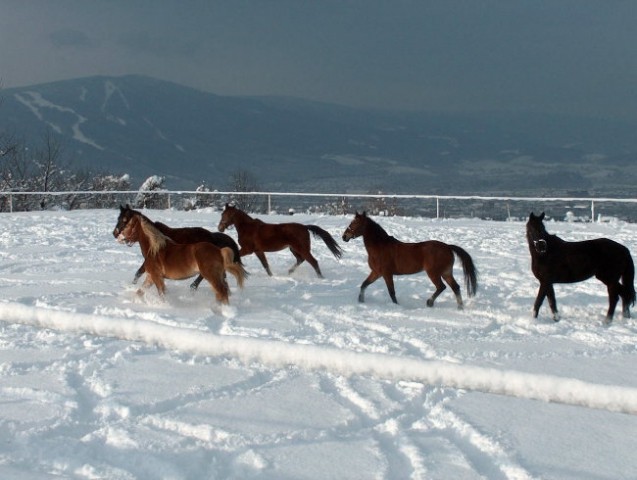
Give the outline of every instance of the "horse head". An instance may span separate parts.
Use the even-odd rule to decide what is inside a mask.
[[[218,225],[218,231],[223,232],[230,226],[234,225],[235,219],[236,214],[238,210],[236,207],[229,205],[231,204],[226,203],[224,211],[222,213],[220,221]]]
[[[527,238],[530,248],[539,254],[545,254],[547,251],[547,241],[548,233],[543,223],[546,214],[543,212],[537,217],[532,211],[527,222],[526,227]]]
[[[115,227],[112,233],[119,243],[126,243],[130,246],[137,241],[135,234],[135,226],[139,222],[135,221],[140,215],[140,213],[134,210],[127,204],[125,207],[120,206],[120,213]]]
[[[351,239],[359,237],[363,234],[365,225],[368,217],[365,211],[362,214],[356,213],[354,218],[343,234],[342,238],[346,243]]]

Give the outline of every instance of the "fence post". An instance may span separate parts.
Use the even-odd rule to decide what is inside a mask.
[[[595,211],[594,200],[591,200],[591,222],[595,222]]]
[[[436,219],[439,219],[440,217],[440,211],[439,197],[436,197]]]
[[[270,215],[272,211],[271,202],[271,195],[269,194],[267,195],[268,203],[268,209],[267,214]]]
[[[9,203],[10,213],[13,213],[13,195],[11,194],[9,194]]]

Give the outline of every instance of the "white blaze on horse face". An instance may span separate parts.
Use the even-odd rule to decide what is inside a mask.
[[[123,233],[124,232],[120,232],[116,240],[117,240],[118,243],[125,243],[128,241]]]

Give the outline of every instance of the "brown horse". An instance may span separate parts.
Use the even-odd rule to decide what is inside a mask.
[[[226,271],[232,274],[241,288],[247,275],[241,264],[233,262],[233,251],[229,247],[219,248],[209,242],[201,242],[189,244],[178,244],[158,230],[149,219],[140,214],[132,216],[118,235],[118,241],[131,244],[138,241],[145,259],[146,277],[143,286],[147,287],[154,283],[159,293],[163,297],[165,290],[164,278],[178,280],[187,278],[199,273],[210,283],[218,301],[227,305],[229,294],[229,290],[225,277]]]
[[[364,302],[364,293],[366,288],[380,277],[384,279],[393,302],[398,303],[396,298],[393,279],[393,275],[414,274],[424,270],[437,289],[427,301],[427,306],[432,307],[436,298],[446,289],[442,279],[450,286],[456,297],[458,309],[463,309],[463,303],[460,288],[453,276],[454,254],[458,256],[462,263],[468,296],[473,296],[477,289],[477,271],[470,255],[460,247],[433,240],[416,243],[404,243],[387,234],[383,228],[364,213],[356,213],[355,217],[343,234],[342,238],[345,242],[363,235],[364,244],[368,254],[368,261],[371,271],[360,287],[359,302]]]
[[[234,253],[234,262],[242,264],[239,253],[239,248],[235,241],[229,236],[225,234],[217,232],[212,232],[201,227],[194,227],[172,228],[160,222],[152,222],[155,227],[162,233],[170,238],[177,243],[190,244],[188,243],[208,242],[220,248],[227,247],[232,249]],[[116,239],[119,234],[134,215],[143,215],[138,211],[133,209],[128,205],[125,207],[120,206],[120,213],[113,234]],[[136,272],[132,283],[135,284],[145,271],[145,261]],[[200,274],[191,285],[191,289],[196,290],[203,279]]]
[[[223,232],[228,227],[234,225],[237,231],[240,247],[240,256],[244,256],[253,253],[259,258],[268,275],[273,276],[264,253],[279,251],[288,247],[296,259],[296,264],[289,269],[290,274],[304,261],[307,261],[314,269],[318,276],[322,278],[322,274],[317,261],[311,253],[309,232],[321,238],[336,258],[342,257],[342,251],[332,236],[326,231],[316,225],[305,225],[298,223],[292,223],[270,224],[254,218],[237,208],[226,204],[218,226],[219,231]]]

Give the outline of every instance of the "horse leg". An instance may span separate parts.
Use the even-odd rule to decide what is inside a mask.
[[[445,280],[452,290],[456,298],[457,302],[458,310],[463,310],[464,306],[461,293],[461,289],[459,285],[451,273],[443,275],[444,280]]]
[[[318,262],[308,250],[307,256],[306,254],[305,259],[313,267],[319,278],[324,278],[320,269]]]
[[[198,275],[196,279],[194,280],[190,286],[190,289],[194,291],[195,289],[196,291],[199,285],[202,281],[203,280],[203,276],[202,275]]]
[[[302,264],[304,260],[302,256],[295,251],[290,248],[291,253],[293,254],[296,260],[296,262],[288,271],[289,274],[291,274],[295,271],[298,266]]]
[[[547,287],[544,283],[540,283],[540,285],[533,308],[533,317],[537,319],[539,312],[539,310],[547,294]]]
[[[364,281],[361,285],[358,300],[361,303],[365,302],[364,301],[364,293],[367,287],[374,282],[381,276],[373,270]]]
[[[393,274],[389,273],[387,273],[383,275],[389,294],[393,302],[393,303],[398,304],[395,293],[394,283],[393,278]]]
[[[227,282],[222,273],[218,272],[208,273],[207,271],[206,279],[209,283],[212,289],[215,294],[216,300],[220,303],[225,304],[229,304],[229,288]]]
[[[549,284],[546,294],[547,296],[550,308],[553,314],[553,319],[555,322],[559,321],[559,314],[557,309],[556,300],[553,284]]]
[[[621,289],[621,285],[617,282],[611,282],[607,284],[607,288],[609,299],[609,306],[606,317],[605,322],[607,324],[611,323],[617,303],[618,303]]]
[[[620,291],[620,295],[622,299],[622,314],[623,318],[631,318],[630,309],[631,302],[630,295],[624,284],[620,285],[621,289]]]
[[[273,276],[271,271],[266,257],[264,253],[260,251],[256,251],[254,252],[257,257],[258,257],[261,262],[261,263],[269,276]]]
[[[442,281],[441,277],[436,276],[427,272],[430,279],[436,288],[435,292],[432,295],[427,301],[426,303],[428,307],[433,307],[434,303],[436,299],[446,288],[446,287]]]
[[[145,261],[139,268],[136,272],[134,278],[132,282],[134,284],[136,284],[141,276],[145,273]]]
[[[161,298],[164,298],[166,289],[163,277],[164,276],[149,274],[148,271],[146,277],[142,286],[144,288],[148,288],[152,283],[156,286],[158,293]],[[143,290],[139,289],[137,292],[138,295],[143,295]]]

